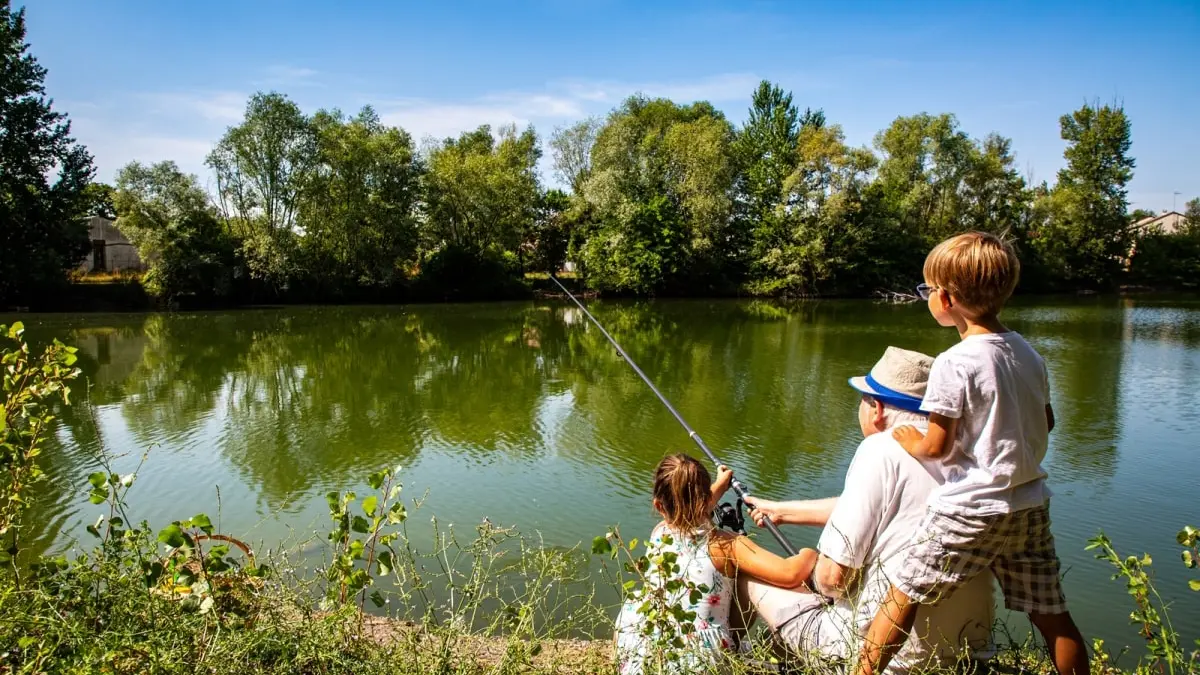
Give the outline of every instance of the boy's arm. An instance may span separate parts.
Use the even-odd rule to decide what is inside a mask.
[[[899,427],[893,431],[893,438],[911,455],[919,459],[938,459],[947,455],[952,448],[959,420],[936,413],[930,413],[928,432],[923,435],[915,427],[908,425]]]

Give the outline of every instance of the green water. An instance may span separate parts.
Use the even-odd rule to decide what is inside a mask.
[[[618,523],[627,536],[643,536],[653,522],[647,496],[651,469],[666,451],[694,450],[674,421],[575,309],[562,303],[538,303],[367,308],[307,308],[175,315],[22,316],[34,340],[57,336],[79,348],[92,391],[64,417],[35,519],[41,549],[66,548],[96,514],[82,488],[98,443],[125,455],[123,468],[150,452],[131,497],[132,511],[160,524],[201,511],[214,514],[219,489],[221,530],[254,542],[296,541],[327,530],[324,492],[362,486],[367,471],[399,463],[408,495],[429,491],[424,511],[465,529],[485,518],[541,534],[550,545],[572,546]],[[1053,492],[1054,529],[1065,568],[1068,598],[1085,631],[1123,645],[1133,641],[1125,592],[1083,547],[1101,527],[1126,551],[1151,551],[1163,589],[1184,602],[1175,620],[1189,638],[1200,634],[1200,601],[1188,592],[1173,533],[1186,522],[1200,525],[1195,434],[1200,412],[1194,389],[1200,381],[1200,302],[1069,298],[1016,305],[1005,317],[1029,338],[1048,360],[1059,421],[1045,465]],[[935,326],[922,306],[890,306],[861,301],[807,303],[788,307],[739,301],[665,301],[637,303],[596,302],[594,311],[707,441],[759,494],[777,499],[836,495],[859,434],[847,377],[866,372],[888,343],[935,353],[951,345],[956,335]],[[819,532],[796,528],[793,541],[812,546]]]

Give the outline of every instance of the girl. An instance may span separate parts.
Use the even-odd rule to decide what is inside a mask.
[[[664,519],[654,529],[646,545],[651,567],[644,574],[644,587],[625,603],[618,618],[615,636],[621,675],[637,675],[650,670],[657,672],[662,665],[675,672],[697,672],[718,662],[722,654],[738,649],[745,630],[744,612],[735,600],[736,578],[740,572],[777,587],[793,588],[807,585],[818,557],[816,550],[803,548],[796,556],[784,559],[759,546],[748,538],[716,529],[712,521],[712,511],[732,480],[732,471],[721,465],[715,483],[701,462],[683,453],[664,458],[655,470],[653,507]],[[661,616],[661,610],[678,605],[687,613],[694,613],[690,630],[681,628],[678,635],[662,635],[658,628],[648,626],[650,614]],[[673,579],[664,579],[656,562],[662,554],[675,554],[678,573]],[[664,663],[663,650],[679,636],[685,647]],[[654,622],[662,626],[662,618]]]

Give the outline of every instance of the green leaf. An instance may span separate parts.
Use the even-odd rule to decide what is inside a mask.
[[[178,524],[172,524],[159,532],[158,537],[158,541],[173,548],[178,548],[183,546],[186,542],[185,535]]]
[[[1196,566],[1197,562],[1191,550],[1185,550],[1181,552],[1182,561],[1184,565],[1188,568],[1193,568]]]
[[[372,472],[368,477],[368,484],[373,490],[377,490],[381,488],[385,480],[386,474],[384,471]]]
[[[193,526],[199,529],[207,535],[211,535],[213,531],[213,527],[209,518],[206,514],[200,513],[195,516],[191,519]]]
[[[393,557],[391,551],[384,550],[378,554],[377,559],[378,574],[382,577],[390,575],[393,564]]]
[[[368,517],[374,517],[378,501],[377,496],[373,495],[365,498],[362,502],[362,506],[363,510]]]
[[[365,534],[369,533],[369,524],[362,516],[354,516],[351,525],[351,530],[358,533]]]
[[[385,603],[385,599],[383,595],[377,590],[376,590],[369,596],[373,604],[377,607],[383,607]]]
[[[1189,580],[1188,585],[1191,590],[1200,592],[1200,579],[1192,579],[1194,580]]]
[[[98,505],[105,502],[107,499],[109,494],[107,488],[93,488],[89,494],[89,499],[90,503]]]
[[[17,321],[10,326],[8,332],[8,337],[14,340],[19,339],[24,330],[23,322]]]
[[[96,488],[101,488],[105,486],[108,479],[106,474],[102,472],[94,472],[88,476],[88,480],[91,485]]]
[[[407,517],[406,509],[401,502],[396,502],[388,509],[387,520],[389,524],[397,524],[405,521]]]
[[[612,551],[612,547],[608,539],[604,536],[596,536],[592,542],[591,550],[594,555],[602,555],[610,553]]]

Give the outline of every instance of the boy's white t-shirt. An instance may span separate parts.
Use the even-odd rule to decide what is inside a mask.
[[[1048,375],[1044,360],[1021,335],[1013,331],[969,336],[937,357],[933,363],[921,410],[960,420],[952,448],[941,464],[944,482],[930,497],[930,506],[942,513],[978,516],[1008,513],[1043,505],[1049,496],[1041,463],[1047,452],[1049,430],[1046,409],[1049,399]]]

